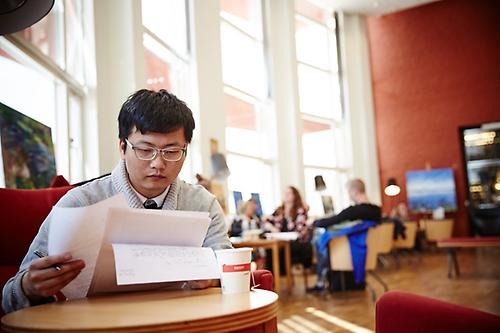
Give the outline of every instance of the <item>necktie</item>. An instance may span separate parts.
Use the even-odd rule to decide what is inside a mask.
[[[157,204],[154,200],[150,199],[148,199],[143,203],[145,204],[143,204],[146,209],[159,209],[159,208]]]

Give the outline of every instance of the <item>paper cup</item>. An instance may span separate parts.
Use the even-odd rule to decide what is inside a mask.
[[[221,275],[221,285],[223,294],[231,294],[249,292],[250,288],[250,268],[252,248],[239,248],[235,249],[231,249],[215,250],[217,261]]]

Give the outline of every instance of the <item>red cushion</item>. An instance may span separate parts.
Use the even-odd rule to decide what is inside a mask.
[[[257,270],[253,272],[254,279],[255,281],[255,285],[258,285],[257,289],[262,289],[266,290],[273,291],[273,276],[271,272],[267,270]],[[252,285],[252,280],[251,283]]]
[[[485,333],[496,333],[500,332],[500,317],[492,314],[469,308],[413,294],[395,291],[391,291],[384,294],[379,300],[376,305],[376,333],[394,333],[398,332],[412,333],[429,332],[452,333],[478,332]]]
[[[69,186],[70,184],[65,178],[65,177],[61,175],[58,175],[54,177],[49,187],[53,188],[56,187],[60,187]]]
[[[31,190],[10,189],[0,188],[0,211],[2,212],[0,240],[0,253],[5,254],[0,257],[0,265],[8,265],[19,266],[27,251],[41,224],[54,205],[72,186],[63,187]]]

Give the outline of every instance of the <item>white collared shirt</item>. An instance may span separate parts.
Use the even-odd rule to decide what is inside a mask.
[[[149,199],[150,199],[154,200],[159,208],[161,209],[165,200],[165,198],[170,188],[170,184],[161,194],[153,198],[147,198],[141,194],[132,186],[131,186],[134,191],[137,195],[142,203],[144,204],[145,201]]]

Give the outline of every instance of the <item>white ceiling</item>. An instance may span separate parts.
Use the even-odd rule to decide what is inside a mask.
[[[349,13],[354,13],[368,15],[381,15],[419,6],[428,3],[437,1],[439,0],[312,0],[310,1],[324,7]]]

